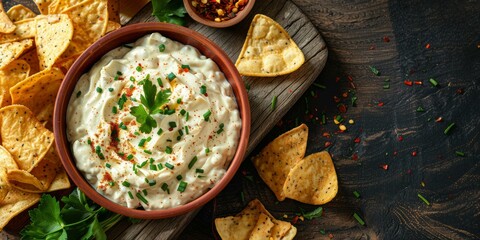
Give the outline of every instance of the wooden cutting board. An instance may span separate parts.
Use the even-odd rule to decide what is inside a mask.
[[[256,2],[254,7],[249,16],[237,25],[226,29],[217,29],[191,22],[188,27],[195,30],[208,37],[223,49],[231,59],[235,62],[241,50],[251,21],[256,13],[261,13],[270,17],[283,26],[302,50],[305,56],[305,62],[303,66],[292,74],[271,78],[244,77],[245,84],[250,86],[249,95],[252,123],[249,145],[247,151],[247,156],[260,141],[274,126],[302,95],[319,75],[327,60],[328,52],[324,41],[315,27],[296,5],[288,0],[261,0]],[[179,217],[160,220],[147,220],[134,224],[127,220],[121,221],[108,232],[109,239],[175,239],[199,211],[195,211]],[[152,5],[147,3],[126,25],[141,22],[152,22],[157,21],[152,15]],[[31,7],[31,2],[26,0],[18,0],[16,1],[7,1],[6,9],[11,6],[13,2],[21,3]],[[278,101],[275,109],[270,108],[273,96],[277,96]],[[13,239],[4,235],[0,232],[0,238]]]

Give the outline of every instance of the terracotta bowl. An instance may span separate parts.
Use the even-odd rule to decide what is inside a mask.
[[[255,3],[255,0],[249,0],[243,9],[237,13],[235,17],[225,21],[217,22],[214,21],[210,19],[208,19],[202,16],[197,13],[192,5],[192,0],[183,0],[184,5],[187,12],[191,18],[200,23],[211,27],[220,28],[224,28],[232,26],[238,23],[244,19],[249,13],[253,7]],[[206,1],[210,1],[212,0],[208,0]]]
[[[93,201],[111,211],[131,217],[143,219],[156,219],[172,217],[184,214],[200,207],[215,197],[228,183],[232,178],[242,162],[247,148],[250,131],[250,108],[247,93],[241,77],[234,65],[224,51],[211,41],[197,32],[180,26],[163,23],[141,23],[124,27],[107,35],[88,48],[76,61],[70,69],[62,83],[56,99],[54,114],[54,128],[56,147],[64,167],[74,183]],[[216,62],[232,86],[241,116],[242,125],[237,151],[223,178],[210,190],[198,198],[184,205],[168,209],[146,211],[142,209],[132,209],[115,203],[102,196],[86,181],[82,174],[76,167],[71,148],[66,136],[66,115],[68,103],[77,82],[81,75],[87,72],[93,64],[109,51],[124,44],[135,42],[138,38],[153,32],[158,32],[167,37],[185,44],[194,46],[204,55]]]

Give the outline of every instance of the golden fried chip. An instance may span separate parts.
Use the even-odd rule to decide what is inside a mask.
[[[46,192],[50,192],[65,189],[67,189],[71,187],[71,185],[67,174],[63,167],[62,167],[56,175],[49,188]]]
[[[46,15],[50,14],[49,13],[49,5],[53,3],[55,1],[53,0],[33,0],[37,6],[41,14]]]
[[[105,34],[107,26],[108,19],[108,15],[107,0],[86,0],[63,11],[62,13],[66,14],[70,17],[73,22],[75,30],[75,36],[83,32],[88,41],[89,45],[97,40]],[[80,32],[79,29],[83,29]]]
[[[215,225],[218,232],[222,240],[248,240],[249,236],[252,231],[258,217],[251,215],[241,215],[241,216],[218,218],[215,219]]]
[[[11,186],[16,188],[19,190],[26,192],[40,193],[44,187],[42,181],[34,176],[34,175],[26,171],[17,169],[15,170],[11,170],[7,171],[7,178],[10,185]],[[42,166],[45,161],[42,160],[34,169],[38,167],[38,166],[42,167],[44,166]]]
[[[30,18],[34,18],[36,15],[33,11],[21,4],[19,4],[10,8],[7,12],[7,14],[11,21],[15,22],[26,19]]]
[[[0,33],[10,33],[14,31],[16,27],[9,18],[4,10],[2,1],[0,1]]]
[[[304,55],[290,36],[279,24],[272,19],[262,14],[257,14],[252,21],[240,54],[235,64],[241,75],[249,76],[272,77],[290,73],[298,69],[304,62]]]
[[[0,205],[10,189],[10,186],[8,182],[7,173],[8,170],[18,169],[18,167],[15,161],[11,155],[4,147],[0,145]]]
[[[35,204],[41,199],[39,194],[23,192],[12,188],[4,199],[0,204],[0,231],[7,225],[10,220],[22,212]]]
[[[35,24],[35,19],[31,18],[29,18],[13,23],[17,26],[14,32],[7,34],[0,34],[0,44],[18,41],[25,39],[32,38],[32,40],[35,36],[36,31]]]
[[[30,39],[26,39],[18,42],[12,42],[0,44],[0,70],[4,68],[13,61],[21,55],[27,50],[33,46],[33,40]]]
[[[112,22],[120,23],[119,9],[120,5],[119,6],[120,1],[118,0],[108,0],[108,15],[109,21],[114,21]]]
[[[60,14],[58,15],[52,15],[40,17],[36,19],[36,29],[37,33],[35,39],[36,47],[41,70],[50,68],[68,47],[72,39],[73,33],[73,26],[72,22],[68,16],[64,14]]]
[[[30,50],[18,58],[25,61],[26,61],[30,67],[30,71],[29,76],[30,76],[39,72],[39,62],[38,57],[36,51],[36,49],[35,48]]]
[[[274,224],[269,216],[263,213],[260,213],[259,217],[250,235],[249,240],[261,240],[270,239],[271,235],[271,229],[273,228]]]
[[[30,67],[26,61],[18,59],[12,62],[4,68],[5,69],[0,70],[0,93],[2,96],[2,101],[0,101],[0,107],[6,106],[12,103],[10,94],[9,89],[16,84],[21,81],[28,77],[30,71]]]
[[[81,3],[81,1],[75,0],[55,0],[49,7],[49,14],[58,14],[67,9],[79,3]]]
[[[50,68],[29,77],[10,88],[10,93],[13,104],[20,104],[25,106],[32,110],[37,119],[41,122],[47,122],[46,129],[52,130],[53,127],[52,122],[54,105],[57,93],[64,75],[62,71],[57,68]]]
[[[48,7],[48,15],[58,14],[57,9],[59,4],[59,0],[55,0],[53,1],[52,1],[50,5]]]
[[[54,141],[53,133],[44,127],[41,122],[38,121],[33,114],[27,107],[20,105],[11,105],[0,109],[0,136],[2,141],[2,145],[8,150],[21,170],[30,171],[34,168],[47,153],[52,145]]]
[[[254,165],[260,176],[263,180],[275,194],[279,201],[283,201],[285,198],[283,191],[283,186],[288,174],[295,164],[303,158],[305,153],[308,135],[308,127],[304,124],[303,124],[279,136],[266,146],[258,155],[253,158]]]
[[[274,219],[272,220],[274,224],[272,228],[270,234],[271,232],[271,238],[274,239],[291,240],[295,236],[297,231],[296,229],[291,223]]]
[[[104,34],[106,34],[115,30],[119,29],[121,27],[120,23],[119,23],[112,21],[108,21],[106,33]]]
[[[294,168],[290,171],[284,185],[283,190],[286,197],[305,203],[316,205],[324,204],[332,200],[336,196],[338,189],[338,184],[337,177],[333,162],[328,152],[324,151],[322,152],[315,153],[308,156],[296,164]]]

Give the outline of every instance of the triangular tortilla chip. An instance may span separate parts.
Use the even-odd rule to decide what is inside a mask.
[[[108,15],[109,21],[114,21],[112,22],[120,23],[119,9],[120,5],[120,0],[108,0]]]
[[[0,202],[0,231],[7,225],[10,220],[36,203],[41,199],[39,194],[23,192],[12,188],[2,202]]]
[[[241,52],[235,64],[241,75],[249,76],[272,77],[290,73],[298,69],[304,62],[304,55],[290,36],[279,24],[272,19],[262,14],[257,14],[252,21]]]
[[[29,76],[33,75],[39,72],[39,62],[38,57],[36,51],[36,49],[34,48],[22,55],[19,59],[26,61],[29,64],[30,68],[30,72]]]
[[[74,25],[75,31],[75,35],[79,34],[78,33],[78,29],[82,29],[85,34],[87,41],[91,44],[97,40],[105,34],[107,27],[108,17],[108,13],[107,0],[85,0],[69,8],[65,9],[62,13],[67,14],[72,20]]]
[[[306,149],[308,134],[308,127],[304,124],[303,124],[279,136],[266,146],[258,155],[253,158],[253,162],[260,176],[263,180],[275,194],[279,201],[283,201],[285,198],[283,191],[283,186],[287,176],[296,163],[304,157]]]
[[[271,229],[273,228],[274,224],[269,216],[263,213],[261,213],[258,218],[257,222],[252,231],[250,235],[249,240],[261,240],[270,239],[271,235]]]
[[[22,81],[28,77],[30,71],[30,67],[26,61],[18,59],[14,61],[5,67],[4,69],[0,70],[0,94],[2,94],[2,100],[0,103],[0,107],[6,106],[12,103],[10,94],[9,89],[16,84],[21,81]]]
[[[34,18],[36,15],[33,11],[21,4],[19,4],[10,8],[7,12],[8,17],[9,17],[12,22],[15,22],[29,18]]]
[[[71,185],[67,174],[63,167],[61,167],[59,171],[56,175],[49,188],[46,192],[50,192],[65,189],[67,189],[71,187]]]
[[[41,14],[46,15],[48,15],[49,11],[48,13],[49,5],[51,4],[56,1],[54,0],[33,0],[37,6]]]
[[[0,1],[0,33],[10,33],[14,31],[16,27],[9,18],[4,10],[2,1]]]
[[[27,107],[20,105],[11,105],[0,109],[0,136],[2,141],[2,145],[11,153],[20,170],[31,171],[36,166],[49,150],[54,141],[54,137],[53,133],[47,129],[37,120],[33,114]]]
[[[31,18],[27,19],[26,19],[13,23],[16,25],[16,29],[12,33],[6,34],[0,34],[0,43],[5,43],[19,41],[25,39],[32,38],[32,40],[35,36],[36,31],[35,24],[35,19]]]
[[[46,69],[51,67],[67,48],[72,40],[73,34],[73,24],[69,17],[65,14],[60,14],[58,15],[49,15],[36,18],[36,31],[35,42],[40,65],[40,69]]]
[[[9,64],[17,58],[21,56],[26,50],[30,49],[33,45],[33,40],[31,39],[27,39],[17,42],[12,42],[0,44],[0,70],[7,66]]]
[[[316,205],[324,204],[332,200],[336,196],[338,189],[338,184],[337,177],[333,162],[328,152],[324,151],[309,155],[304,159],[297,163],[287,176],[283,190],[286,197],[305,203]]]
[[[11,155],[4,147],[0,145],[0,205],[10,189],[11,188],[8,182],[7,173],[8,170],[18,169],[18,167],[15,161]]]

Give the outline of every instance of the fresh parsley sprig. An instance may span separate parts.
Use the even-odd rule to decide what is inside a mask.
[[[137,122],[141,124],[140,131],[144,133],[151,133],[152,129],[157,127],[157,123],[151,115],[159,113],[163,113],[164,110],[161,107],[168,102],[171,92],[169,89],[157,91],[157,87],[149,79],[145,79],[143,86],[143,90],[144,94],[141,95],[140,98],[142,104],[137,106],[131,107],[129,112],[135,117]]]
[[[20,232],[22,239],[30,239],[34,240],[41,239],[91,239],[94,237],[98,240],[107,239],[105,232],[123,218],[123,215],[112,213],[89,200],[77,187],[69,196],[64,196],[61,200],[65,205],[60,209],[60,203],[53,197],[47,194],[43,195],[37,208],[29,211],[31,222]]]
[[[318,207],[310,212],[306,212],[306,214],[302,208],[300,208],[301,212],[299,215],[303,216],[305,219],[312,220],[313,218],[317,218],[321,217],[323,213],[323,209],[322,207]]]
[[[171,23],[184,26],[186,22],[184,16],[185,18],[186,11],[182,0],[152,0],[153,11],[152,15],[156,16],[159,21],[164,22]]]

